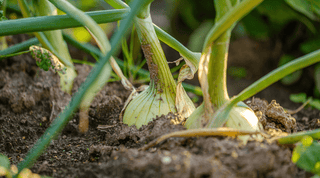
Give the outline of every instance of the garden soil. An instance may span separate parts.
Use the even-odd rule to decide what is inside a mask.
[[[190,178],[237,177],[256,178],[261,177],[276,178],[307,177],[311,175],[298,168],[291,162],[292,146],[282,145],[266,140],[261,142],[253,140],[245,144],[235,138],[223,137],[207,137],[171,138],[145,151],[140,150],[143,146],[162,135],[175,131],[184,130],[183,125],[172,125],[172,120],[181,120],[180,116],[172,113],[157,117],[147,125],[138,129],[133,126],[129,127],[119,121],[119,115],[126,99],[130,93],[123,88],[119,82],[107,84],[94,100],[89,111],[90,125],[88,133],[82,135],[78,131],[79,114],[75,113],[60,135],[53,140],[31,169],[34,173],[56,177],[72,177],[95,178],[106,177],[115,178],[136,177],[140,178],[151,177],[179,177]],[[55,118],[71,100],[71,96],[59,90],[59,76],[51,71],[46,72],[38,68],[30,55],[25,54],[0,61],[0,153],[8,156],[12,164],[17,164],[24,159],[27,153],[34,145]],[[276,83],[257,95],[245,102],[254,110],[264,126],[266,132],[272,135],[280,135],[305,130],[320,128],[320,118],[319,111],[307,108],[292,116],[287,114],[280,105],[288,109],[296,109],[299,105],[289,102],[289,95],[291,90]],[[75,81],[72,92],[75,93],[92,68],[84,65],[77,65],[78,76]],[[228,88],[236,87],[242,89],[241,86],[251,81],[228,78]],[[231,91],[232,95],[239,91]]]

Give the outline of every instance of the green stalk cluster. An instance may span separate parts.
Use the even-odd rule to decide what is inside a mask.
[[[83,133],[87,132],[89,122],[88,113],[91,103],[96,95],[103,87],[107,82],[111,72],[111,67],[119,77],[121,80],[121,82],[125,88],[132,91],[132,95],[136,95],[136,90],[126,77],[125,77],[117,63],[113,57],[110,58],[110,63],[107,63],[104,67],[103,73],[98,77],[94,83],[90,88],[84,97],[84,98],[80,105],[79,110],[80,108],[79,115],[79,131]],[[61,0],[50,0],[56,7],[62,10],[82,24],[82,25],[86,27],[88,31],[97,43],[103,55],[105,55],[111,48],[109,41],[104,32],[93,19],[69,3]]]
[[[111,46],[106,36],[103,31],[94,20],[80,10],[75,7],[66,1],[58,0],[50,0],[56,7],[65,12],[70,16],[80,22],[84,26],[85,26],[92,36],[96,41],[103,55],[106,55],[108,51],[110,51]],[[79,106],[79,132],[83,133],[87,132],[89,128],[89,118],[88,114],[90,106],[93,100],[96,95],[103,87],[107,82],[111,72],[111,66],[108,61],[103,67],[102,71],[97,78],[86,92]],[[110,60],[112,61],[112,57]]]
[[[119,49],[119,45],[121,40],[123,36],[130,26],[134,15],[136,14],[140,7],[140,5],[146,0],[135,0],[131,5],[131,10],[128,15],[124,20],[119,30],[114,34],[113,39],[114,39],[111,43],[111,48],[109,52],[105,55],[101,56],[99,61],[91,71],[89,75],[83,84],[81,84],[79,91],[75,94],[67,107],[65,107],[65,110],[56,117],[50,126],[37,142],[33,148],[29,150],[27,157],[18,165],[19,172],[25,168],[31,167],[38,157],[43,153],[45,149],[50,143],[52,139],[57,137],[68,122],[72,115],[76,110],[87,92],[87,91],[93,84],[97,78],[101,75],[103,70],[112,54]]]
[[[151,18],[149,11],[149,5],[146,5],[141,12],[134,18],[134,22],[145,57],[147,61],[148,66],[150,73],[150,82],[149,87],[134,98],[128,105],[125,110],[123,117],[123,122],[129,125],[136,125],[138,129],[143,125],[145,125],[154,118],[163,114],[165,115],[170,112],[177,113],[176,102],[176,89],[177,85],[173,78],[168,65],[163,51],[155,31]],[[180,97],[187,102],[192,104],[188,107],[193,110],[194,107],[190,99],[184,91]]]

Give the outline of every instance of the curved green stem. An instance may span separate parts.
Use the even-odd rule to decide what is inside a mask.
[[[14,20],[11,20],[0,22],[0,36],[12,35],[17,34],[34,32],[52,30],[70,28],[83,26],[82,24],[75,20],[71,17],[67,15],[57,15],[59,16],[54,16],[32,17]],[[200,58],[201,53],[196,53],[191,51],[170,35],[160,28],[153,23],[158,39],[163,42],[177,51],[182,55],[188,59],[194,66],[198,67],[198,63]],[[107,23],[117,21],[122,19],[129,13],[129,8],[125,9],[107,10],[99,11],[87,12],[85,13],[98,23]],[[38,25],[32,25],[36,23]]]
[[[279,137],[281,138],[277,139],[279,144],[294,144],[300,141],[303,137],[308,136],[313,137],[311,138],[319,140],[320,138],[320,129],[314,129],[316,130],[306,131],[305,131],[294,133],[284,137]]]
[[[294,60],[274,70],[251,85],[245,89],[237,95],[231,99],[237,102],[242,101],[248,98],[261,91],[267,87],[281,79],[286,76],[300,69],[302,69],[313,64],[320,62],[320,50],[317,50],[313,52],[301,57]]]
[[[9,20],[0,22],[0,36],[12,35],[26,33],[42,31],[61,29],[79,27],[83,26],[83,25],[68,15],[59,15],[55,16],[32,17],[20,19],[13,20]],[[129,10],[127,9],[120,9],[118,10],[104,10],[100,11],[86,12],[87,16],[88,15],[98,23],[107,23],[117,21],[122,19],[128,14]]]
[[[9,47],[5,49],[0,51],[0,57],[6,55],[19,52],[24,50],[28,50],[31,45],[35,45],[39,43],[38,39],[36,38],[32,38],[23,42]]]
[[[212,42],[216,40],[219,36],[229,28],[236,22],[246,15],[248,13],[254,8],[262,2],[264,0],[243,0],[241,3],[236,6],[221,18],[214,26],[209,32],[206,39],[204,44],[203,51],[209,47]]]
[[[111,41],[111,45],[112,47],[110,51],[105,55],[101,59],[95,67],[91,71],[85,82],[81,85],[79,90],[74,96],[69,104],[62,113],[61,112],[46,131],[36,143],[34,147],[30,150],[27,156],[24,161],[18,164],[18,168],[19,172],[25,168],[31,167],[32,165],[50,143],[53,138],[57,137],[67,123],[68,123],[69,119],[78,106],[84,96],[86,92],[91,86],[94,82],[97,77],[102,73],[103,67],[108,61],[108,60],[112,55],[119,47],[122,38],[125,33],[130,26],[133,18],[139,9],[140,5],[143,0],[135,0],[132,5],[132,9],[128,16],[123,22],[121,27],[114,35]]]
[[[23,51],[21,52],[13,53],[6,55],[0,55],[0,60],[2,60],[2,59],[14,56],[25,54],[31,52],[29,51]]]
[[[58,8],[63,11],[67,13],[70,16],[75,19],[90,30],[93,34],[99,46],[102,53],[106,54],[109,49],[110,51],[110,45],[106,36],[103,31],[94,20],[84,13],[69,3],[70,2],[59,0],[48,0],[52,3]]]
[[[157,26],[158,25],[153,24],[155,31],[160,41],[164,42],[166,44],[180,53],[181,55],[185,57],[198,69],[198,64],[200,60],[201,53],[196,53],[191,51],[183,45],[177,40],[173,37]]]
[[[106,2],[114,8],[116,9],[129,8],[130,8],[128,5],[121,0],[103,0]]]
[[[213,123],[214,127],[219,127],[223,125],[226,121],[226,117],[229,113],[228,110],[241,101],[245,100],[266,88],[267,87],[293,72],[311,65],[316,63],[320,61],[320,50],[318,50],[301,57],[294,60],[274,70],[257,81],[252,84],[237,95],[231,98],[231,100],[221,109],[222,110],[217,112],[216,118]]]

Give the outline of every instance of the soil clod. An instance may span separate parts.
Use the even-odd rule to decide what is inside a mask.
[[[297,130],[296,120],[289,114],[274,100],[273,99],[269,105],[266,100],[262,100],[258,98],[252,98],[252,99],[249,103],[248,101],[248,106],[252,108],[255,113],[261,123],[264,127],[265,130],[269,131],[270,129],[273,130],[287,132],[287,133],[296,132]]]

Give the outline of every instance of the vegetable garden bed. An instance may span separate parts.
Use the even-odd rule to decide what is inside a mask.
[[[200,27],[190,37],[189,49],[165,31],[153,24],[150,10],[151,0],[105,0],[114,10],[84,12],[68,1],[58,0],[18,0],[19,8],[8,1],[0,1],[0,74],[0,176],[13,177],[36,177],[40,175],[58,177],[260,177],[311,177],[318,178],[320,174],[319,140],[320,136],[320,92],[320,50],[316,48],[318,40],[301,43],[299,54],[289,53],[285,47],[300,45],[299,37],[289,40],[276,39],[272,41],[267,37],[284,27],[254,30],[248,21],[263,27],[266,19],[275,24],[271,1],[255,0],[213,0],[214,21],[205,22],[206,28],[194,21],[188,25]],[[318,20],[320,4],[316,1],[287,0],[277,7],[276,12],[289,11],[288,6],[313,20]],[[91,35],[93,43],[81,43],[60,29],[83,26],[87,34]],[[285,23],[292,18],[298,20],[308,28],[307,37],[316,36],[317,24],[294,12],[286,18],[280,19]],[[117,27],[109,40],[99,23],[117,22]],[[163,50],[160,40],[182,56],[177,60],[171,59],[171,53]],[[6,18],[7,6],[24,17],[11,21]],[[32,32],[35,37],[26,41],[27,35],[16,35]],[[192,78],[196,86],[184,83]],[[71,57],[86,53],[80,60]],[[247,36],[254,36],[262,41],[253,41]],[[130,28],[131,32],[130,39],[125,37]],[[302,103],[302,107],[289,101]],[[83,32],[73,29],[74,34]],[[303,32],[296,33],[303,38]],[[234,34],[239,37],[230,40]],[[184,15],[193,15],[186,11]],[[251,15],[242,18],[252,11]]]
[[[52,141],[45,152],[38,160],[32,168],[32,172],[53,177],[308,177],[308,173],[298,168],[291,162],[292,150],[291,146],[282,146],[274,143],[251,141],[244,145],[236,139],[225,137],[209,137],[171,138],[146,151],[137,151],[141,147],[162,135],[167,133],[185,129],[180,125],[171,125],[169,121],[180,117],[173,114],[159,117],[154,121],[138,130],[133,126],[129,127],[119,122],[119,115],[124,103],[130,92],[124,89],[118,81],[105,86],[92,103],[89,111],[90,121],[90,127],[87,134],[78,134],[78,122],[79,116],[76,112],[73,117],[62,132],[62,134]],[[2,60],[0,69],[2,76],[0,95],[0,106],[1,110],[0,125],[0,152],[8,156],[12,164],[16,164],[24,158],[27,152],[44,132],[51,122],[69,101],[72,97],[59,89],[59,76],[51,72],[45,72],[38,68],[30,55],[26,54]],[[313,109],[307,108],[294,115],[297,121],[297,131],[320,128],[320,111]],[[277,84],[259,93],[256,97],[267,98],[269,102],[273,99],[284,102],[287,109],[294,109],[300,106],[287,100],[290,89]],[[91,67],[84,65],[75,65],[79,74],[71,91],[75,92],[86,76]],[[236,80],[229,76],[228,85],[231,89],[233,84],[239,88],[239,84],[249,83],[249,80]],[[281,130],[285,131],[285,127],[275,121]],[[109,125],[105,127],[98,129],[98,125]]]

